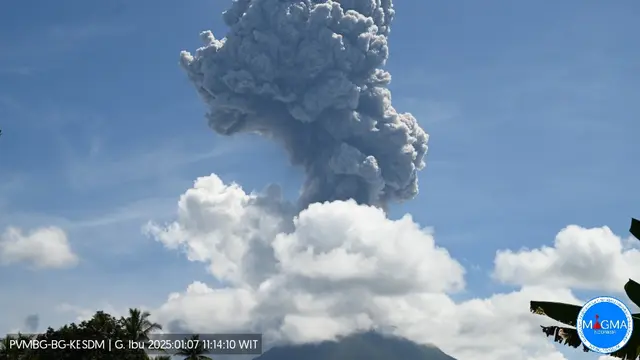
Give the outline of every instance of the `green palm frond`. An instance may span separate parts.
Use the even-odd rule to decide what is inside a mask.
[[[184,356],[184,360],[213,360],[205,355],[206,351],[203,344],[199,342],[200,336],[194,333],[191,337],[184,339],[188,341],[191,340],[198,344],[198,345],[192,348],[186,349],[181,349],[177,351],[175,355]]]
[[[122,319],[125,329],[128,334],[129,338],[137,341],[144,340],[149,340],[149,335],[155,331],[162,330],[162,326],[158,323],[154,323],[149,320],[150,314],[149,312],[144,312],[138,309],[131,308],[129,311],[129,316]]]

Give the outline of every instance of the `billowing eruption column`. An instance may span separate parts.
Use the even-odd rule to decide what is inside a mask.
[[[384,207],[389,201],[400,201],[413,198],[418,192],[417,171],[423,169],[428,137],[410,113],[399,114],[391,105],[391,94],[387,87],[391,79],[390,74],[382,69],[389,55],[387,40],[394,14],[392,0],[234,0],[231,7],[222,16],[231,31],[220,41],[208,30],[201,34],[205,45],[193,55],[182,51],[181,62],[191,80],[209,107],[207,116],[210,127],[220,134],[229,135],[244,132],[255,132],[278,141],[286,147],[293,163],[304,167],[306,178],[299,201],[303,207],[313,202],[354,199],[359,203]]]

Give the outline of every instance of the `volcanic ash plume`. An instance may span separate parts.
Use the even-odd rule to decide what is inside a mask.
[[[399,114],[391,105],[391,94],[387,87],[392,76],[382,69],[389,55],[387,38],[394,15],[392,0],[234,0],[232,6],[222,16],[231,31],[220,41],[208,30],[201,34],[205,45],[193,55],[182,51],[181,62],[191,80],[209,107],[207,116],[210,127],[220,134],[229,135],[242,132],[255,132],[278,141],[286,147],[293,163],[304,167],[306,178],[299,201],[303,207],[314,202],[354,199],[359,203],[384,206],[390,201],[400,201],[413,198],[418,192],[417,171],[423,169],[428,137],[410,113]]]

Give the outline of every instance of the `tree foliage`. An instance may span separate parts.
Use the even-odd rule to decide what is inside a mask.
[[[193,347],[189,349],[184,349],[177,352],[176,355],[181,356],[185,356],[184,360],[211,360],[210,357],[205,356],[205,350],[203,345],[199,341],[199,335],[193,335],[186,340],[191,340],[198,343],[198,346]]]
[[[569,326],[568,327],[556,326],[541,326],[543,333],[548,336],[553,336],[554,341],[573,348],[577,348],[582,345],[583,352],[587,352],[590,350],[582,344],[575,327],[578,315],[582,307],[578,305],[554,302],[534,301],[530,301],[530,311],[536,314],[543,315]],[[609,355],[611,356],[626,360],[633,360],[640,357],[640,313],[632,314],[634,327],[631,338],[624,347]],[[640,307],[640,284],[630,278],[623,288],[627,295],[632,302]],[[630,228],[630,232],[636,239],[640,240],[640,221],[632,219]]]
[[[113,346],[110,352],[102,348],[90,349],[32,349],[19,349],[15,346],[11,346],[11,340],[43,340],[49,345],[55,340],[64,340],[68,344],[73,340],[105,340],[105,344],[110,339],[113,344],[115,340],[122,340],[124,345],[128,340],[141,341],[146,341],[153,332],[161,330],[162,326],[149,320],[150,313],[135,309],[130,309],[127,317],[117,318],[102,311],[96,312],[92,318],[82,322],[65,325],[57,329],[49,328],[43,334],[31,335],[18,334],[12,338],[8,336],[0,341],[0,360],[136,360],[171,360],[170,356],[162,355],[151,357],[141,349],[130,349],[126,346],[122,349],[117,349]],[[205,360],[211,358],[203,357],[204,350],[200,353],[183,351],[179,353],[185,353],[185,359],[192,359]]]

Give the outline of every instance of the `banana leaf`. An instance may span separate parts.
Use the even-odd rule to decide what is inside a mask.
[[[547,327],[541,326],[543,333],[548,336],[553,336],[555,342],[575,348],[578,348],[582,343],[575,328],[570,328],[554,326],[549,326]],[[619,358],[625,360],[633,360],[640,356],[640,333],[636,330],[640,330],[638,324],[634,320],[634,331],[628,343],[621,349],[609,355],[610,356]],[[589,349],[583,345],[582,347],[584,352],[589,352]]]
[[[629,281],[625,284],[624,288],[627,295],[636,305],[640,306],[640,284],[631,279],[629,279]]]
[[[632,218],[631,224],[629,232],[637,239],[640,240],[640,221],[636,219]]]
[[[579,347],[582,343],[575,328],[570,328],[554,326],[541,326],[543,333],[548,336],[553,336],[555,342],[568,346],[575,348]],[[583,345],[583,351],[588,353],[589,349],[584,346]]]
[[[556,302],[530,301],[530,311],[535,314],[539,315],[543,315],[569,326],[576,326],[578,314],[582,307],[577,305]],[[634,300],[628,289],[631,282],[634,286],[633,290],[636,296],[640,296],[640,284],[630,279],[625,288],[630,299]],[[633,313],[632,316],[635,322],[640,322],[640,313]]]
[[[576,326],[577,317],[582,307],[577,305],[553,302],[530,301],[530,309],[533,313],[546,316],[569,326]],[[632,314],[634,321],[634,327],[630,341],[621,349],[609,355],[625,360],[634,360],[640,357],[640,313]],[[582,344],[575,328],[562,327],[556,326],[541,326],[543,333],[549,336],[554,336],[554,341],[577,349]],[[640,306],[640,284],[631,279],[623,286],[627,295],[636,305]],[[640,221],[632,218],[631,224],[629,232],[637,239],[640,240]],[[587,352],[589,351],[583,344],[583,351]]]
[[[582,306],[564,303],[539,301],[530,301],[530,311],[535,314],[543,315],[569,326],[576,326],[577,318]]]

